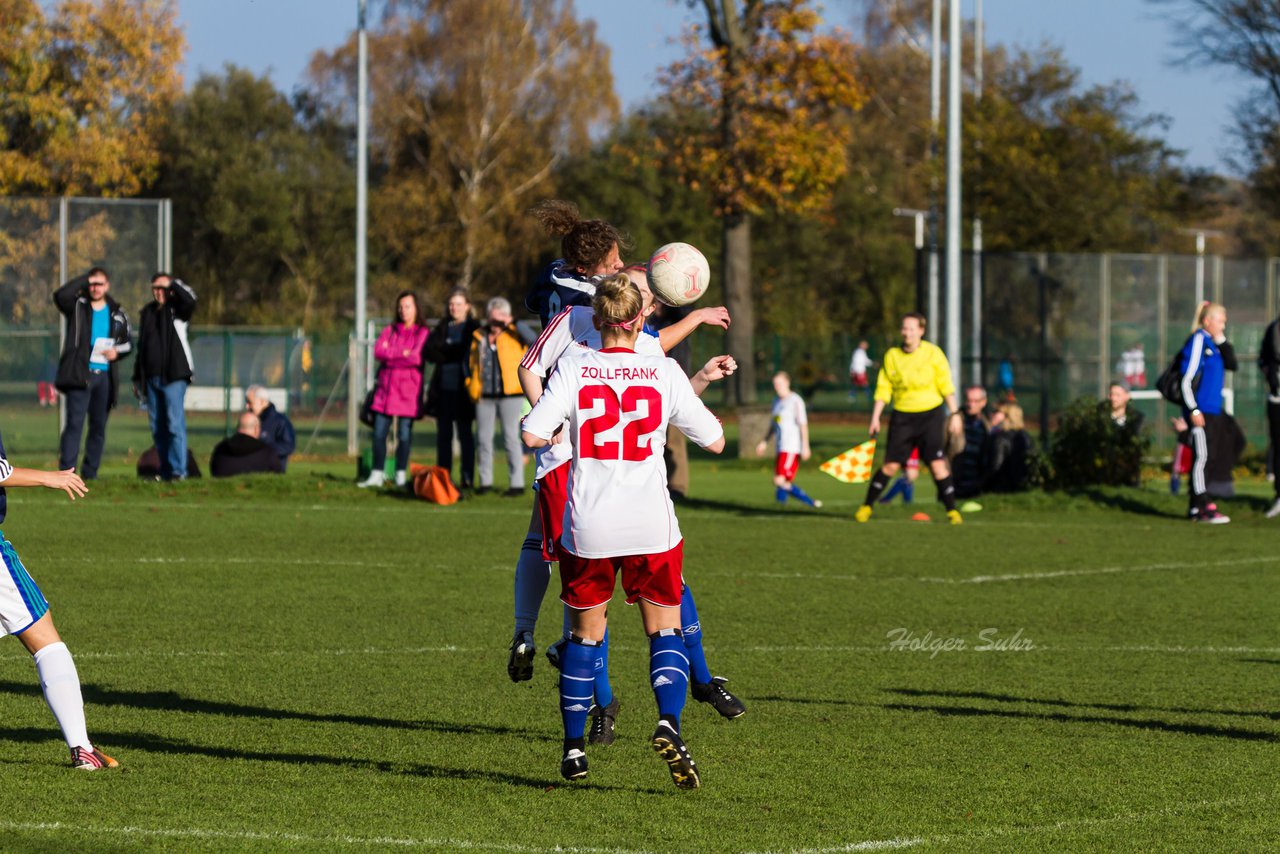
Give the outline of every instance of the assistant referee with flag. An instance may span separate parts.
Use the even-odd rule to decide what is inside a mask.
[[[880,419],[886,404],[893,405],[884,465],[873,476],[863,504],[854,515],[858,522],[868,522],[875,502],[915,449],[919,449],[921,462],[927,461],[936,484],[939,500],[943,503],[952,524],[961,524],[962,518],[955,505],[955,490],[944,448],[949,414],[957,411],[958,407],[950,366],[943,350],[923,338],[927,320],[921,313],[910,313],[903,316],[901,328],[902,346],[888,349],[884,357],[877,382],[869,432],[874,439],[880,431]],[[963,429],[957,420],[949,429]]]

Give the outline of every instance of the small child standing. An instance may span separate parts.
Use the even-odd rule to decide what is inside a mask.
[[[800,461],[811,457],[806,408],[801,396],[791,390],[790,377],[786,372],[778,372],[773,378],[773,385],[777,396],[773,404],[771,425],[767,434],[758,444],[756,449],[757,455],[764,456],[770,438],[776,438],[776,458],[774,482],[776,488],[775,497],[780,504],[785,504],[788,497],[793,497],[810,507],[821,508],[822,502],[812,498],[794,483]]]

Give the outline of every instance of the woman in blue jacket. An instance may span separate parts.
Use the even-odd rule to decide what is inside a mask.
[[[1225,336],[1226,316],[1225,308],[1219,304],[1206,302],[1201,305],[1193,331],[1182,349],[1182,378],[1183,416],[1189,426],[1189,442],[1193,455],[1190,480],[1191,485],[1188,517],[1194,521],[1215,524],[1226,524],[1231,520],[1210,504],[1205,473],[1211,453],[1223,443],[1227,417],[1223,411],[1223,391],[1225,371],[1237,369],[1235,353]]]

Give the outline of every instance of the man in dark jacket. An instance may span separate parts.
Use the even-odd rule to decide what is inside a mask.
[[[53,301],[66,320],[66,335],[56,376],[56,388],[66,396],[65,424],[60,439],[59,469],[74,469],[79,451],[82,432],[87,415],[89,427],[83,463],[78,474],[85,480],[96,479],[104,445],[108,412],[116,406],[118,381],[115,363],[133,350],[131,328],[126,313],[109,295],[110,282],[107,272],[102,267],[95,267],[86,274],[69,281],[54,292]]]
[[[1266,329],[1262,337],[1258,365],[1264,376],[1267,391],[1266,410],[1269,429],[1269,446],[1267,452],[1267,458],[1270,463],[1269,471],[1274,474],[1276,454],[1280,446],[1280,320],[1273,320]],[[1275,477],[1275,500],[1265,515],[1269,519],[1280,515],[1280,477]]]
[[[191,353],[187,335],[188,324],[196,306],[196,293],[183,281],[166,273],[157,273],[152,280],[153,301],[144,308],[140,316],[138,352],[133,374],[134,385],[145,393],[151,432],[161,458],[161,475],[163,480],[181,480],[187,477],[187,438],[185,426],[185,393],[193,374]]]
[[[240,414],[237,433],[219,442],[214,448],[210,462],[210,472],[213,477],[223,477],[259,473],[281,473],[280,461],[273,448],[261,440],[259,419],[251,411]]]
[[[266,389],[259,385],[252,385],[246,391],[246,409],[258,417],[260,424],[259,438],[274,449],[279,459],[281,473],[287,471],[288,458],[296,449],[296,437],[294,427],[288,417],[276,409],[268,396]]]
[[[986,411],[988,397],[984,387],[977,385],[971,385],[965,389],[965,401],[961,416],[963,424],[964,448],[952,461],[956,493],[957,497],[970,498],[981,494],[988,465],[988,455],[991,429],[991,422]]]

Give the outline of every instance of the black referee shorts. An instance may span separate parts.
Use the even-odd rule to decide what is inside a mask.
[[[906,412],[892,411],[888,427],[889,433],[885,461],[905,465],[913,450],[919,449],[921,463],[925,465],[944,457],[944,446],[947,416],[945,404],[923,412]]]

